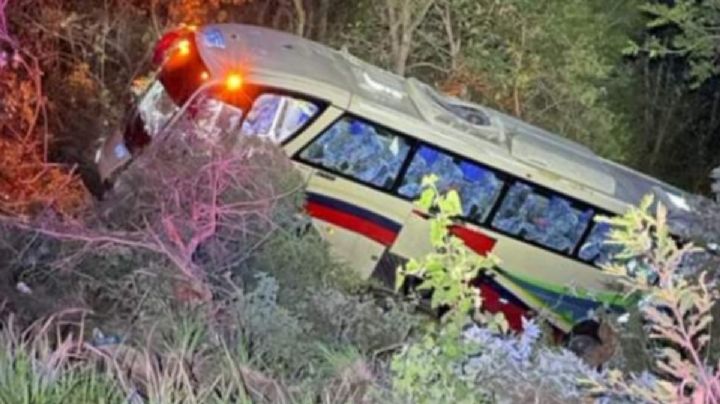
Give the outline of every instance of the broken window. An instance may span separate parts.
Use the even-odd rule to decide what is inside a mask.
[[[179,109],[166,92],[162,83],[157,79],[151,85],[138,105],[137,111],[144,125],[144,129],[147,134],[152,137],[156,136],[166,125]]]
[[[195,135],[211,140],[218,140],[225,135],[237,133],[245,111],[237,107],[211,97],[203,97],[198,100],[196,105],[193,109],[193,116],[196,127]]]
[[[610,263],[613,256],[621,251],[622,247],[617,244],[612,244],[608,243],[611,231],[611,224],[603,222],[596,222],[585,243],[580,248],[578,255],[583,261],[590,262],[596,265],[601,266]]]
[[[302,160],[318,165],[331,171],[346,175],[363,182],[386,189],[391,189],[397,177],[401,167],[407,156],[410,148],[408,141],[391,131],[354,117],[346,116],[339,120],[316,139],[299,155]]]
[[[494,227],[508,233],[539,244],[557,251],[570,253],[578,242],[594,213],[592,209],[580,210],[574,207],[571,202],[564,198],[555,195],[545,196],[540,194],[531,186],[517,181],[510,189],[492,223]]]
[[[319,107],[313,102],[285,95],[266,93],[259,96],[254,102],[252,107],[243,123],[241,133],[247,136],[256,136],[267,139],[276,143],[280,143],[287,139],[308,123],[319,111]]]
[[[503,181],[499,180],[495,173],[474,163],[459,158],[455,158],[428,146],[421,146],[415,155],[402,182],[399,192],[403,196],[414,199],[418,197],[422,190],[422,179],[432,173],[438,177],[437,186],[440,192],[444,193],[452,189],[458,192],[461,198],[464,216],[475,222],[483,222],[495,203],[502,187]]]

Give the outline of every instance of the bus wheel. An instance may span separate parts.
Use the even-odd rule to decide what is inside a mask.
[[[611,359],[616,350],[618,342],[618,337],[616,332],[610,325],[605,322],[599,323],[593,320],[586,320],[576,325],[570,334],[566,344],[567,348],[585,361],[589,365],[593,367],[599,367]]]

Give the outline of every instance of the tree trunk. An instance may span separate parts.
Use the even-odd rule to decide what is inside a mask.
[[[293,4],[295,9],[296,19],[295,31],[296,35],[300,36],[304,36],[306,23],[307,15],[303,2],[303,0],[293,0]]]
[[[526,31],[524,23],[520,28],[521,30],[521,35],[520,50],[519,55],[516,61],[516,73],[515,81],[513,85],[513,107],[515,116],[522,119],[522,111],[521,90],[520,86],[525,84],[519,82],[519,78],[521,75],[524,63],[524,54],[526,39]]]
[[[675,93],[673,84],[671,82],[673,79],[672,69],[662,69],[662,65],[658,72],[657,80],[655,84],[656,88],[656,93],[654,97],[653,106],[660,102],[667,102],[667,106],[665,110],[659,107],[660,114],[654,118],[659,124],[656,130],[654,145],[649,159],[650,163],[650,168],[654,167],[658,161],[666,141],[667,134],[670,132],[670,127],[675,117],[674,115],[677,105],[677,95]],[[664,89],[670,93],[670,97],[663,97],[670,99],[666,101],[660,101],[661,89]]]
[[[260,7],[258,12],[256,13],[255,14],[255,21],[256,25],[263,26],[266,24],[266,16],[271,4],[271,1],[264,1]]]
[[[330,3],[330,0],[320,0],[320,3],[318,13],[318,17],[316,37],[319,41],[323,42],[327,40],[328,23]]]
[[[391,53],[393,57],[392,65],[393,65],[395,74],[404,75],[407,68],[407,63],[413,47],[413,37],[416,30],[424,20],[430,8],[434,4],[435,0],[390,0],[385,0],[386,12],[391,44]]]

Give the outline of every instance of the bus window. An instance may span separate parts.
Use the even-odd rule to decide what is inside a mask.
[[[346,175],[363,182],[386,189],[391,188],[410,149],[408,141],[390,131],[357,118],[345,116],[335,123],[301,152],[300,159],[321,166],[331,171]]]
[[[234,106],[211,97],[205,97],[196,101],[193,107],[193,117],[197,127],[195,133],[208,139],[218,140],[227,134],[235,133],[240,126],[244,111]]]
[[[569,201],[559,196],[553,196],[547,197],[539,194],[529,185],[518,182],[511,187],[494,219],[492,224],[495,228],[513,235],[519,236],[526,240],[531,241],[560,252],[571,252],[580,239],[594,212],[590,208],[583,212],[573,207]]]
[[[621,245],[612,244],[608,243],[610,236],[611,227],[609,223],[596,222],[586,241],[581,247],[578,254],[579,258],[586,262],[590,262],[598,266],[601,266],[610,263],[611,258],[622,250]]]
[[[264,93],[255,100],[242,127],[241,134],[248,136],[258,136],[272,141],[276,143],[280,143],[287,139],[308,123],[319,112],[319,107],[313,102],[285,95],[270,93]]]
[[[176,113],[179,109],[168,95],[160,81],[156,80],[147,91],[138,105],[138,112],[144,124],[144,128],[147,134],[151,137],[156,136],[164,127]]]
[[[417,198],[422,190],[421,180],[427,175],[434,174],[439,178],[437,185],[441,193],[453,189],[460,193],[464,216],[475,222],[483,222],[495,203],[502,187],[503,183],[493,172],[474,163],[460,159],[455,159],[428,146],[421,146],[413,158],[399,190],[400,195],[413,199]]]

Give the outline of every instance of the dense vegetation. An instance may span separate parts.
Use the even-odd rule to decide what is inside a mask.
[[[553,341],[541,318],[527,322],[522,336],[508,332],[502,317],[483,314],[480,295],[465,282],[498,258],[477,258],[445,230],[462,203],[455,194],[438,195],[430,178],[420,204],[439,211],[432,240],[437,252],[407,266],[404,273],[427,279],[425,285],[448,291],[429,302],[390,293],[371,283],[360,281],[329,256],[325,244],[309,229],[302,213],[303,191],[286,158],[271,146],[245,140],[238,148],[205,146],[207,154],[186,153],[202,137],[182,136],[137,160],[110,197],[98,202],[88,192],[97,187],[91,160],[99,138],[117,129],[132,98],[133,79],[147,72],[149,51],[161,32],[177,24],[234,21],[274,27],[338,47],[399,73],[419,77],[448,93],[499,109],[586,144],[601,154],[694,191],[708,191],[708,171],[720,163],[720,2],[716,0],[333,0],[11,0],[0,0],[0,403],[119,402],[429,402],[719,402],[720,386],[717,311],[717,262],[692,260],[691,246],[677,247],[668,233],[666,211],[649,212],[648,204],[616,220],[616,239],[626,250],[610,269],[645,296],[627,319],[603,318],[614,332],[607,342],[601,368],[591,356],[579,357]],[[718,244],[719,209],[705,200],[701,214],[684,221],[682,232],[706,245]],[[626,271],[629,260],[645,261],[649,272],[641,276]],[[424,315],[428,304],[445,312],[441,318]]]

